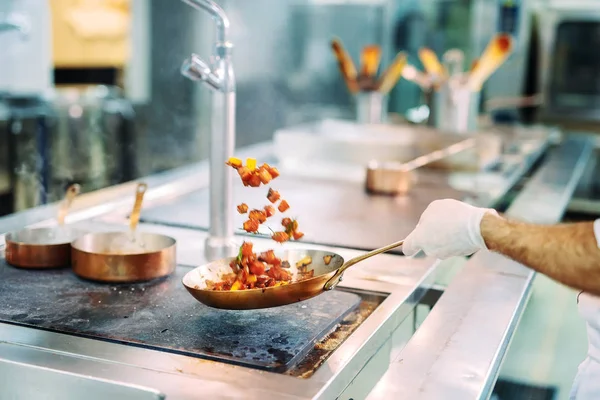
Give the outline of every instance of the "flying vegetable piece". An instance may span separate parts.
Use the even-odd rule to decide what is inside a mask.
[[[272,203],[274,204],[275,203],[280,199],[280,195],[278,191],[271,189],[273,188],[269,188],[267,195],[267,199]]]
[[[269,250],[260,254],[258,257],[259,260],[271,265],[279,265],[281,264],[281,260],[276,256],[273,250]]]
[[[246,166],[252,171],[254,171],[257,167],[257,163],[256,159],[252,158],[247,158],[246,162]]]
[[[249,168],[243,166],[237,169],[237,170],[240,177],[244,186],[248,186],[249,184],[250,179],[253,177],[252,172]]]
[[[264,207],[264,212],[267,218],[268,218],[274,215],[275,213],[276,212],[274,207],[270,205],[268,205]]]
[[[293,239],[296,240],[300,240],[304,235],[304,233],[297,231],[293,231],[292,234]]]
[[[292,222],[291,218],[286,217],[284,218],[283,218],[281,223],[283,227],[287,228],[285,229],[287,230],[289,226],[293,223]]]
[[[260,187],[261,183],[260,177],[258,175],[252,174],[248,180],[248,185],[246,186],[255,187]]]
[[[287,201],[286,200],[282,200],[278,206],[278,210],[283,213],[283,212],[287,211],[290,207]]]
[[[243,257],[251,257],[253,254],[253,244],[249,242],[243,242],[240,248],[240,255]]]
[[[237,206],[237,210],[240,214],[244,214],[248,212],[248,205],[244,203],[241,204]]]
[[[259,227],[260,223],[256,220],[255,220],[250,219],[243,223],[243,229],[247,232],[251,233],[255,233],[258,232]]]
[[[268,170],[261,166],[257,171],[257,174],[262,184],[268,184],[273,178],[269,172]]]
[[[242,167],[242,160],[238,158],[232,157],[226,162],[226,165],[230,166],[236,169]]]
[[[250,211],[249,215],[249,219],[252,220],[258,221],[259,223],[263,223],[267,220],[267,215],[265,211],[255,209]]]
[[[280,174],[277,168],[275,167],[268,166],[268,170],[273,179],[277,178]]]
[[[289,235],[285,232],[275,232],[271,237],[273,240],[279,243],[283,243],[289,240],[290,239]]]

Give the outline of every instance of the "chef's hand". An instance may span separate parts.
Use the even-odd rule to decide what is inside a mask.
[[[480,226],[483,216],[488,212],[497,215],[496,210],[475,207],[462,202],[450,199],[433,201],[421,216],[420,220],[413,232],[406,238],[402,248],[404,255],[413,256],[422,250],[426,255],[440,259],[445,259],[456,256],[465,256],[470,255],[481,249],[487,249],[481,233]]]

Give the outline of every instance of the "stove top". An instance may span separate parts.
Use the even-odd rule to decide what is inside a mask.
[[[332,328],[360,306],[361,297],[352,293],[335,290],[306,301],[278,308],[246,311],[217,310],[200,304],[188,294],[180,281],[189,269],[180,265],[172,276],[159,281],[130,285],[111,285],[88,282],[78,278],[68,269],[40,271],[12,268],[2,259],[0,263],[0,321],[81,336],[230,363],[253,368],[283,373],[298,364]]]

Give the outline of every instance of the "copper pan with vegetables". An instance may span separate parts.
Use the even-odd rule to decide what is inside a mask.
[[[265,192],[265,205],[248,205],[243,203],[237,206],[239,214],[248,214],[248,219],[242,228],[249,233],[257,233],[261,226],[281,214],[281,229],[272,232],[271,239],[278,243],[279,249],[272,249],[256,252],[252,243],[248,240],[242,244],[236,257],[218,260],[196,268],[186,274],[183,279],[183,284],[190,294],[201,303],[215,308],[237,310],[259,309],[286,305],[309,299],[336,287],[346,269],[366,259],[393,249],[402,246],[402,241],[397,242],[346,261],[340,255],[328,251],[309,249],[285,249],[285,242],[300,240],[304,235],[299,230],[298,220],[285,216],[291,206],[275,188],[269,187]],[[259,188],[268,185],[280,175],[276,168],[265,164],[258,166],[255,159],[248,159],[245,166],[240,159],[231,158],[227,164],[237,170],[244,186]]]

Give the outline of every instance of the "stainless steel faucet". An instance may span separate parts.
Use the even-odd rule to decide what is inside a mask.
[[[182,74],[193,81],[203,81],[213,89],[210,146],[210,174],[209,195],[210,199],[209,208],[210,220],[209,235],[205,244],[205,257],[210,261],[235,255],[238,250],[234,239],[232,185],[232,169],[225,165],[226,161],[233,155],[235,144],[235,115],[236,87],[234,73],[231,60],[232,45],[228,40],[230,22],[223,9],[212,0],[182,0],[194,8],[208,12],[216,23],[216,40],[213,56],[210,64],[202,60],[198,55],[194,54],[184,62],[181,68]]]

